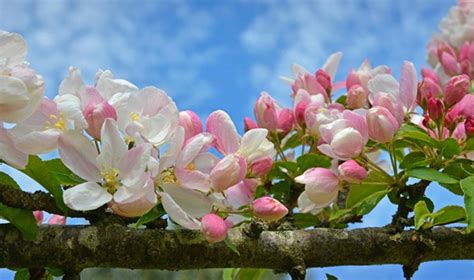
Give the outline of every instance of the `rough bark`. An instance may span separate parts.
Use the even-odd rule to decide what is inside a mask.
[[[56,267],[75,271],[88,267],[116,267],[140,269],[157,269],[176,270],[202,268],[244,267],[253,268],[266,268],[289,272],[310,267],[321,267],[349,265],[400,264],[411,267],[421,262],[439,260],[474,259],[474,234],[466,234],[464,229],[442,227],[423,233],[408,231],[393,235],[383,228],[371,228],[348,230],[322,229],[287,231],[263,231],[257,236],[249,236],[248,232],[237,229],[232,230],[229,237],[240,253],[240,257],[223,243],[208,244],[199,232],[186,230],[168,231],[160,229],[136,229],[119,225],[83,226],[40,226],[37,241],[24,241],[17,229],[10,225],[0,225],[0,267]]]

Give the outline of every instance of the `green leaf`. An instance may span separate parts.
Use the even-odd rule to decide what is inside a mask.
[[[424,152],[419,151],[415,151],[408,154],[404,157],[399,166],[403,169],[411,169],[415,167],[419,167],[426,166],[430,163],[430,160],[427,160]]]
[[[67,208],[64,204],[62,194],[63,192],[60,183],[49,173],[48,169],[48,165],[44,162],[37,156],[30,156],[29,159],[28,164],[22,172],[29,176],[41,185],[52,194],[55,200],[58,207],[65,212],[67,212]]]
[[[440,152],[445,158],[449,159],[461,153],[461,148],[456,140],[452,138],[448,138],[438,142],[438,147],[439,145]]]
[[[319,224],[321,222],[320,221],[317,217],[312,214],[308,213],[294,213],[293,216],[295,223],[297,227],[302,229],[315,226]]]
[[[232,279],[235,280],[257,280],[261,279],[264,274],[269,270],[265,269],[259,269],[245,268],[241,268],[234,274]]]
[[[463,207],[451,205],[452,206],[447,206],[442,208],[433,214],[433,218],[432,222],[433,226],[449,224],[455,222],[460,222],[466,219],[466,213]]]
[[[469,137],[471,138],[468,138],[464,146],[463,150],[466,151],[474,151],[474,137]]]
[[[419,147],[427,146],[434,147],[436,146],[436,140],[435,140],[431,137],[424,131],[420,128],[416,126],[408,124],[403,124],[396,136],[396,139],[405,140],[412,143],[416,144]]]
[[[29,270],[27,268],[24,268],[17,270],[14,277],[14,280],[29,280],[30,278]]]
[[[333,221],[344,216],[345,215],[352,212],[352,209],[335,209],[330,212],[329,221]]]
[[[270,193],[274,194],[274,198],[280,201],[287,201],[290,199],[291,185],[289,181],[287,180],[283,180],[281,181],[273,184],[273,185],[270,189]]]
[[[428,208],[425,202],[423,201],[419,201],[419,202],[415,204],[414,210],[415,220],[415,227],[417,230],[421,228],[424,224],[426,220],[426,217],[430,215],[431,213]]]
[[[449,174],[452,177],[458,180],[461,180],[474,174],[474,170],[472,166],[472,161],[467,159],[457,159],[449,163],[449,165],[444,168],[443,173]],[[453,193],[459,195],[463,195],[459,182],[455,184],[448,184],[440,183],[440,185],[444,187]]]
[[[345,95],[341,95],[336,101],[336,103],[342,104],[342,105],[346,106],[347,102],[346,104],[347,96]]]
[[[54,159],[50,160],[42,161],[46,166],[49,173],[56,182],[61,185],[72,186],[85,182],[86,181],[76,175],[67,167],[63,163],[60,159]]]
[[[37,232],[37,228],[36,221],[31,210],[20,209],[9,207],[1,203],[0,204],[0,216],[12,223],[16,228],[20,230],[25,240],[35,240]]]
[[[300,135],[297,133],[295,133],[289,137],[284,144],[282,148],[283,150],[284,151],[289,149],[293,149],[301,145],[302,144]]]
[[[229,249],[230,249],[239,256],[240,256],[240,253],[235,245],[230,241],[228,237],[227,236],[224,240],[224,242]]]
[[[440,183],[453,184],[457,183],[459,181],[445,173],[440,172],[431,168],[421,167],[419,168],[418,168],[407,170],[407,175],[420,179],[422,179],[430,181],[435,181]]]
[[[372,194],[378,192],[388,189],[391,183],[387,181],[389,179],[380,172],[376,171],[371,171],[366,179],[362,183],[358,183],[350,184],[350,189],[346,201],[346,208],[352,208],[358,203],[366,198]]]
[[[328,157],[318,154],[304,154],[297,159],[297,164],[299,168],[299,174],[300,174],[306,171],[307,169],[315,167],[320,167],[327,168],[331,166],[331,161]]]
[[[3,172],[0,172],[0,185],[2,185],[15,188],[16,189],[20,189],[20,187],[14,179],[7,174]]]
[[[288,180],[292,180],[292,177],[288,174],[291,173],[296,172],[298,167],[296,162],[293,162],[289,161],[287,162],[275,162],[272,167],[272,168],[268,174],[267,177],[269,180],[278,179]]]
[[[326,276],[327,280],[338,280],[338,278],[336,276],[326,273]]]
[[[460,185],[464,193],[464,202],[465,206],[467,223],[468,223],[467,228],[468,232],[471,232],[474,228],[474,176],[470,176],[460,181]]]
[[[233,280],[234,274],[236,274],[238,272],[239,268],[227,268],[223,270],[222,280]]]
[[[361,215],[359,216],[365,215],[371,212],[380,201],[387,195],[390,190],[386,189],[387,190],[384,190],[373,193],[356,204],[353,208],[353,213],[356,215]]]
[[[149,223],[161,217],[166,213],[162,205],[161,204],[154,207],[148,212],[139,218],[135,225],[138,227],[145,224]]]
[[[65,274],[65,272],[60,268],[47,267],[46,270],[53,276],[57,277],[61,276]]]

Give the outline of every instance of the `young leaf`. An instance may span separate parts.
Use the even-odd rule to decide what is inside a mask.
[[[403,169],[410,169],[416,167],[420,167],[427,166],[430,162],[430,160],[427,160],[424,152],[419,151],[415,151],[408,154],[404,157],[399,166]]]
[[[318,218],[312,214],[308,213],[294,213],[293,216],[295,223],[297,227],[302,229],[318,225],[320,222]]]
[[[474,151],[474,137],[469,137],[471,138],[468,138],[464,146],[463,150],[466,151]]]
[[[415,220],[415,227],[417,230],[421,228],[424,224],[427,216],[429,216],[431,213],[428,208],[425,202],[426,201],[419,201],[419,202],[415,204],[414,210]]]
[[[240,256],[240,253],[235,245],[230,241],[228,237],[227,236],[224,240],[224,242],[229,249],[230,249],[239,256]]]
[[[282,150],[283,148],[283,151],[290,149],[293,149],[297,147],[302,144],[301,142],[300,135],[297,133],[295,133],[289,137],[284,144]]]
[[[338,280],[338,278],[336,276],[326,273],[326,279],[329,280]]]
[[[23,209],[12,208],[0,203],[0,216],[12,223],[16,228],[20,230],[25,240],[35,240],[37,232],[37,228],[36,221],[33,215],[32,211]]]
[[[411,169],[407,171],[407,175],[408,175],[415,178],[439,182],[439,183],[454,184],[458,182],[459,181],[445,173],[437,171],[437,170],[431,168],[421,167],[419,168]]]
[[[18,189],[20,189],[20,187],[14,179],[7,174],[6,173],[0,172],[0,185],[2,185],[15,188]]]
[[[389,188],[390,184],[385,176],[381,173],[377,171],[371,171],[366,179],[361,183],[355,183],[350,185],[350,189],[346,201],[346,208],[352,208],[358,203],[372,194],[378,192],[383,191]]]
[[[258,280],[262,279],[262,276],[269,270],[265,269],[243,268],[240,268],[235,274],[234,273],[233,280]]]
[[[386,189],[387,190],[384,190],[373,193],[367,197],[366,197],[355,205],[353,207],[353,213],[356,215],[362,216],[367,214],[371,212],[382,199],[387,195],[390,190]]]
[[[30,278],[29,270],[26,268],[21,268],[15,272],[14,280],[29,280]]]
[[[48,172],[57,183],[61,185],[67,185],[65,186],[72,185],[76,185],[84,182],[86,181],[76,175],[67,167],[66,167],[60,159],[51,159],[53,160],[49,160],[43,161],[43,162],[47,168]]]
[[[454,157],[455,156],[460,154],[461,150],[461,149],[458,143],[455,139],[451,138],[447,138],[439,142],[438,147],[439,145],[440,152],[445,158],[449,159]]]
[[[396,136],[396,139],[404,140],[412,143],[417,145],[419,147],[427,146],[434,147],[436,146],[436,141],[420,128],[413,125],[407,124],[403,124]]]
[[[139,218],[135,225],[137,228],[141,226],[151,222],[161,217],[166,213],[162,205],[161,204],[159,205],[154,207],[148,212]]]
[[[470,232],[474,230],[474,176],[470,176],[460,181],[460,185],[464,193],[464,202],[465,206],[467,223],[468,223],[467,228],[468,232]]]
[[[307,169],[315,167],[322,167],[327,168],[331,166],[331,160],[327,157],[322,155],[316,154],[304,154],[297,159],[297,162],[299,170],[299,174],[300,174],[306,171]]]
[[[30,156],[29,159],[28,164],[22,172],[29,176],[41,185],[52,194],[56,202],[57,206],[61,208],[66,213],[67,209],[63,201],[62,194],[63,192],[61,186],[56,179],[55,180],[48,171],[48,166],[37,156]]]
[[[466,217],[466,213],[463,207],[458,206],[450,205],[452,206],[447,206],[442,208],[433,214],[433,219],[432,224],[434,225],[432,226],[449,224],[455,222],[459,222],[463,221]]]

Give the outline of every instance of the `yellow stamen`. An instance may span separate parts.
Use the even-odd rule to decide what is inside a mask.
[[[140,120],[140,116],[139,114],[135,112],[131,112],[130,115],[130,116],[133,122],[134,121],[138,121]]]

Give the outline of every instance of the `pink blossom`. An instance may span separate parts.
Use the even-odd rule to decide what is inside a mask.
[[[469,92],[470,80],[469,76],[468,76],[464,74],[456,76],[455,76],[449,79],[446,85],[445,90],[445,102],[448,107],[450,107],[458,102]]]
[[[349,90],[347,93],[347,101],[346,101],[349,107],[353,109],[363,108],[363,107],[367,106],[368,102],[368,93],[362,86],[358,85],[353,85]]]
[[[66,217],[64,216],[54,214],[49,218],[48,223],[50,225],[62,225],[66,224]]]
[[[105,120],[109,118],[117,120],[117,114],[114,107],[110,105],[107,101],[100,97],[100,95],[96,89],[91,87],[86,88],[86,92],[90,92],[90,94],[96,95],[96,98],[91,98],[88,104],[84,107],[83,113],[88,125],[86,130],[89,134],[91,136],[96,139],[100,139],[101,129]]]
[[[310,168],[301,175],[295,178],[296,183],[305,184],[305,191],[300,196],[298,200],[298,205],[303,213],[307,212],[316,213],[332,203],[337,199],[339,187],[339,180],[334,172],[325,168]]]
[[[349,160],[345,162],[338,166],[338,170],[340,175],[340,178],[345,181],[352,183],[358,183],[366,179],[367,177],[367,172],[364,167],[360,166],[356,161],[353,160]]]
[[[474,116],[468,116],[465,121],[464,124],[465,129],[467,137],[474,137]]]
[[[252,119],[248,118],[250,117],[245,117],[244,120],[244,131],[246,132],[252,129],[258,128],[257,122],[256,124]]]
[[[220,216],[211,213],[204,216],[201,221],[201,231],[208,242],[213,243],[221,242],[227,237],[228,227],[224,220]]]
[[[440,85],[432,79],[428,77],[426,78],[425,78],[419,83],[418,87],[417,100],[418,104],[424,108],[426,108],[427,101],[431,98],[438,98],[442,96],[443,91]]]
[[[37,211],[33,211],[33,215],[36,221],[36,224],[41,225],[43,221],[44,217],[43,211],[39,210]]]
[[[179,112],[179,125],[183,127],[184,128],[185,136],[185,141],[198,134],[202,132],[203,132],[203,128],[202,123],[198,115],[192,111],[187,110],[189,111],[183,111]]]
[[[271,96],[267,93],[263,92],[260,97],[256,102],[254,107],[254,111],[256,120],[259,127],[268,129],[271,132],[280,132],[284,134],[288,133],[292,129],[293,125],[293,116],[291,111],[287,108],[281,108]]]
[[[221,192],[230,187],[238,183],[244,179],[247,171],[247,164],[245,158],[234,154],[231,154],[226,156],[216,164],[210,173],[210,178],[211,186],[214,191]]]
[[[385,143],[391,141],[391,140],[400,127],[400,124],[397,120],[389,110],[380,106],[376,106],[369,109],[367,113],[368,132],[371,139],[380,143]]]
[[[430,118],[436,121],[440,119],[444,113],[444,109],[445,109],[443,102],[438,98],[430,98],[428,101],[427,108]]]
[[[270,222],[279,220],[284,217],[288,213],[288,209],[279,201],[273,198],[268,196],[264,196],[257,199],[253,202],[252,207],[254,216],[265,221],[269,221]]]
[[[272,169],[273,163],[273,158],[269,156],[267,156],[259,159],[253,162],[250,167],[252,173],[260,177],[262,177],[266,176],[268,172]]]

